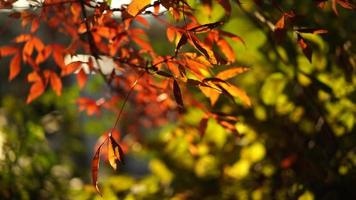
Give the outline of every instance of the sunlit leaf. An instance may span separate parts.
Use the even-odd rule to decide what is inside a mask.
[[[12,59],[10,63],[10,69],[9,80],[12,80],[20,73],[21,69],[21,57],[20,53],[17,53]]]
[[[30,91],[26,101],[27,104],[31,103],[34,99],[38,98],[45,90],[45,86],[43,82],[41,81],[37,81],[33,83],[30,89]]]
[[[233,67],[235,68],[230,68],[221,72],[219,72],[216,76],[216,77],[221,79],[223,80],[227,80],[234,77],[239,74],[243,73],[249,70],[249,68],[243,67]]]
[[[108,144],[108,159],[110,164],[114,170],[117,170],[118,164],[122,163],[123,165],[124,163],[124,156],[122,148],[120,146],[111,135],[109,135]]]
[[[60,96],[62,91],[62,82],[61,80],[56,73],[52,72],[50,75],[50,83],[52,88],[55,92],[57,96]]]
[[[127,11],[130,15],[135,16],[139,14],[142,10],[143,9],[148,5],[150,4],[151,0],[133,0],[128,6]]]
[[[98,174],[100,159],[100,152],[103,145],[106,141],[107,140],[104,140],[97,149],[92,160],[91,167],[92,179],[92,183],[94,186],[97,192],[101,195],[101,193],[98,184]]]

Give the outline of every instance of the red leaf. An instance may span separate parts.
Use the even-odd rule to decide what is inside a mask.
[[[50,75],[50,83],[52,88],[55,92],[57,96],[60,96],[61,95],[62,87],[62,82],[61,80],[56,73],[52,72]]]
[[[80,88],[82,89],[84,87],[87,80],[87,76],[84,71],[83,69],[80,69],[77,75],[76,75],[79,87]]]
[[[55,62],[58,66],[59,68],[63,69],[65,66],[64,59],[64,55],[65,51],[63,46],[62,45],[54,44],[52,46],[51,44],[53,53],[52,55]]]
[[[18,48],[13,46],[2,46],[4,47],[0,47],[0,57],[3,56],[8,56],[14,54],[18,51]]]
[[[39,27],[40,23],[39,18],[34,18],[32,22],[31,29],[31,33],[33,33],[37,31]]]
[[[9,80],[12,80],[20,73],[21,69],[21,58],[20,53],[17,53],[12,59],[10,63],[10,69]]]
[[[45,86],[41,80],[39,81],[37,81],[31,86],[29,94],[26,101],[27,104],[31,103],[34,99],[38,98],[44,91],[45,90]]]
[[[99,190],[98,184],[98,180],[97,182],[98,176],[99,165],[100,159],[100,154],[101,148],[106,141],[105,139],[102,144],[98,147],[92,160],[92,167],[91,171],[92,175],[92,183],[98,193],[101,195],[100,188]]]

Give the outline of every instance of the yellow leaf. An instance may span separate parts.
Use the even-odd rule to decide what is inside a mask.
[[[237,75],[249,70],[249,68],[241,67],[233,67],[235,68],[228,69],[224,71],[218,73],[216,77],[217,78],[221,78],[219,79],[226,80],[232,78]]]
[[[128,6],[127,11],[130,15],[135,16],[139,14],[141,10],[145,8],[146,6],[150,4],[151,0],[133,0]]]
[[[246,93],[246,92],[239,88],[233,85],[229,84],[220,84],[223,88],[229,92],[232,96],[237,97],[247,106],[251,106],[251,101],[247,94]]]

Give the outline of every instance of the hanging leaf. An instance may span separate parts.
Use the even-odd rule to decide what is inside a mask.
[[[98,177],[98,173],[100,160],[100,152],[103,145],[106,141],[105,139],[102,144],[98,147],[92,160],[92,165],[91,169],[92,177],[92,183],[94,186],[98,194],[99,193],[101,196],[100,188],[99,190],[98,184],[98,180],[97,182]]]
[[[120,146],[111,135],[109,135],[108,146],[108,159],[110,164],[114,170],[117,170],[117,167],[119,163],[125,164],[124,161],[124,156],[122,148]]]
[[[178,84],[176,80],[174,80],[173,85],[173,91],[176,102],[178,105],[179,110],[182,111],[183,111],[184,107],[183,101],[181,93],[181,91]]]
[[[80,69],[76,76],[79,87],[80,88],[82,89],[84,87],[87,80],[87,76],[86,73],[85,73],[83,68],[81,69]]]
[[[50,83],[52,88],[55,92],[57,96],[60,96],[61,95],[62,87],[62,82],[61,80],[56,73],[52,72],[51,71],[50,78]]]
[[[34,99],[38,98],[44,91],[45,90],[45,86],[41,80],[40,80],[38,81],[37,81],[31,86],[29,94],[26,101],[27,104],[31,103]]]
[[[128,6],[127,11],[131,16],[135,16],[139,14],[146,6],[150,4],[151,0],[133,0]]]
[[[12,59],[10,63],[10,71],[9,78],[10,82],[12,80],[20,73],[21,69],[21,58],[20,53],[17,53]]]
[[[311,64],[312,60],[312,47],[311,49],[310,44],[308,44],[304,38],[299,34],[296,36],[299,38],[297,38],[299,46],[302,48],[302,51],[309,61]]]

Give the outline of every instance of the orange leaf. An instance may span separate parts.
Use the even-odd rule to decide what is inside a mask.
[[[251,101],[246,92],[235,86],[230,84],[220,84],[224,89],[232,95],[232,96],[237,97],[247,106],[250,107],[251,105]]]
[[[101,195],[100,188],[99,190],[98,184],[98,180],[97,182],[98,176],[99,165],[100,159],[100,154],[101,148],[106,141],[105,139],[102,144],[98,147],[92,160],[92,167],[91,171],[92,175],[92,182],[97,192]]]
[[[14,54],[18,51],[18,48],[13,46],[2,46],[4,47],[0,47],[0,57],[3,56],[8,56]]]
[[[37,73],[39,72],[34,71],[30,73],[29,73],[27,77],[28,82],[33,82],[42,81],[41,76]]]
[[[32,41],[34,46],[37,50],[39,52],[41,52],[45,47],[45,46],[42,41],[38,38],[37,37],[33,37]]]
[[[235,54],[233,50],[229,44],[228,44],[226,40],[225,40],[222,39],[218,41],[217,44],[228,60],[228,61],[233,62],[235,61]]]
[[[52,72],[50,75],[50,83],[52,88],[55,92],[57,96],[60,96],[61,95],[62,87],[62,82],[61,80],[56,73]]]
[[[241,37],[231,33],[219,30],[219,33],[223,36],[228,37],[234,41],[243,43],[244,46],[245,44],[245,43],[243,39]]]
[[[226,80],[232,78],[239,74],[240,74],[249,70],[249,68],[241,67],[234,67],[218,73],[216,76],[216,78],[221,78],[219,79]]]
[[[35,62],[38,64],[39,64],[45,61],[50,55],[52,51],[52,47],[51,46],[47,46],[40,52],[39,52],[36,58]]]
[[[210,102],[210,103],[213,107],[217,101],[221,93],[221,91],[220,91],[214,87],[210,87],[212,86],[206,84],[206,86],[200,85],[199,86],[200,89],[204,95],[208,98],[209,98]]]
[[[31,29],[31,33],[33,33],[37,31],[39,27],[40,23],[39,18],[34,18],[32,22]]]
[[[284,13],[280,19],[279,19],[275,25],[275,29],[284,29],[285,27],[285,17]]]
[[[28,34],[23,34],[18,36],[13,40],[17,43],[20,43],[25,42],[31,39],[32,36]]]
[[[29,94],[26,101],[27,104],[31,103],[34,99],[38,98],[44,91],[45,90],[45,86],[41,80],[39,81],[37,81],[31,86]]]
[[[26,55],[32,55],[34,47],[34,44],[32,39],[30,40],[28,40],[25,44],[23,48],[23,54]]]
[[[168,27],[166,31],[166,33],[167,37],[170,42],[174,42],[172,41],[174,40],[176,31],[175,30],[173,27]]]
[[[20,53],[17,53],[12,59],[10,63],[10,69],[9,80],[12,80],[20,73],[21,69],[21,58]]]
[[[194,47],[199,51],[213,64],[217,64],[217,60],[214,54],[214,53],[211,48],[210,48],[199,40],[195,35],[191,34],[189,34],[189,38],[191,42],[192,41]]]
[[[79,87],[82,88],[84,87],[87,80],[87,76],[84,71],[83,69],[80,69],[77,75],[76,75]]]
[[[124,165],[124,156],[122,148],[120,146],[110,134],[108,142],[108,158],[110,165],[114,168],[112,169],[117,170],[117,166],[119,163],[123,163]]]
[[[133,0],[128,6],[127,11],[131,16],[135,16],[139,14],[146,6],[150,4],[151,0]]]
[[[63,54],[63,49],[58,47],[62,47],[61,46],[55,45],[53,45],[53,55],[52,55],[55,62],[62,70],[65,66]]]
[[[312,62],[312,48],[310,46],[299,33],[298,36],[298,43],[300,47],[301,47],[304,54],[307,58],[310,61],[308,62]]]
[[[132,37],[132,40],[137,44],[143,49],[149,51],[153,51],[152,47],[151,47],[150,43],[138,37]]]
[[[63,68],[62,69],[61,76],[69,75],[70,74],[76,71],[76,69],[77,71],[80,66],[81,68],[82,62],[80,61],[75,61],[67,65]]]

